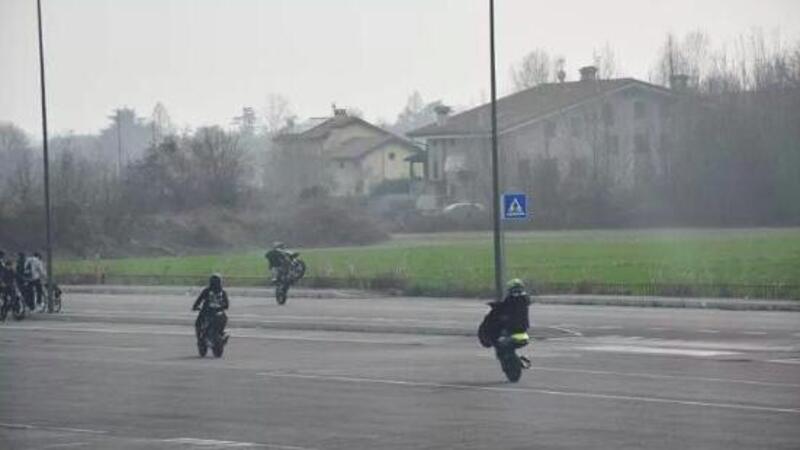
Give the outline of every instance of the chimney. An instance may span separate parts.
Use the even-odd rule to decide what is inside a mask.
[[[669,81],[671,89],[677,92],[685,92],[688,88],[688,83],[689,79],[688,75],[682,74],[675,74],[670,76]]]
[[[347,110],[344,108],[337,108],[337,107],[336,103],[332,103],[331,107],[332,107],[334,117],[343,117],[347,116]]]
[[[434,109],[436,116],[437,125],[442,126],[446,124],[447,120],[452,108],[443,104],[436,105]]]
[[[579,69],[580,77],[580,81],[593,81],[597,79],[597,67],[593,66],[586,66]]]

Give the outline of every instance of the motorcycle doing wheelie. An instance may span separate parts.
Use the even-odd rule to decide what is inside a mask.
[[[284,305],[288,298],[288,293],[290,286],[296,283],[305,275],[306,269],[305,263],[299,258],[299,252],[287,252],[288,259],[284,266],[280,269],[275,281],[275,297],[278,305]]]
[[[481,345],[487,348],[494,347],[497,358],[505,375],[510,382],[517,382],[521,378],[522,370],[529,368],[531,364],[527,357],[518,355],[516,350],[528,344],[529,338],[526,332],[511,333],[502,326],[499,311],[501,302],[491,302],[487,304],[492,308],[479,325],[478,335]]]

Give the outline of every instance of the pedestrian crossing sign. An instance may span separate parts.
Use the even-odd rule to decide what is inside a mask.
[[[525,194],[521,193],[506,193],[502,195],[503,215],[503,219],[525,219],[528,217],[527,198]]]

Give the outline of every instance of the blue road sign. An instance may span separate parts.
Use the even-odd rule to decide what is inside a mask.
[[[503,219],[525,219],[528,217],[527,198],[525,194],[521,193],[506,193],[502,195],[503,215],[502,214]]]

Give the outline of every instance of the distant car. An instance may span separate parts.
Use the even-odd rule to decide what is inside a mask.
[[[454,203],[447,206],[442,209],[442,215],[456,219],[470,219],[480,217],[484,215],[486,210],[482,204],[465,202],[460,202],[458,203]]]

